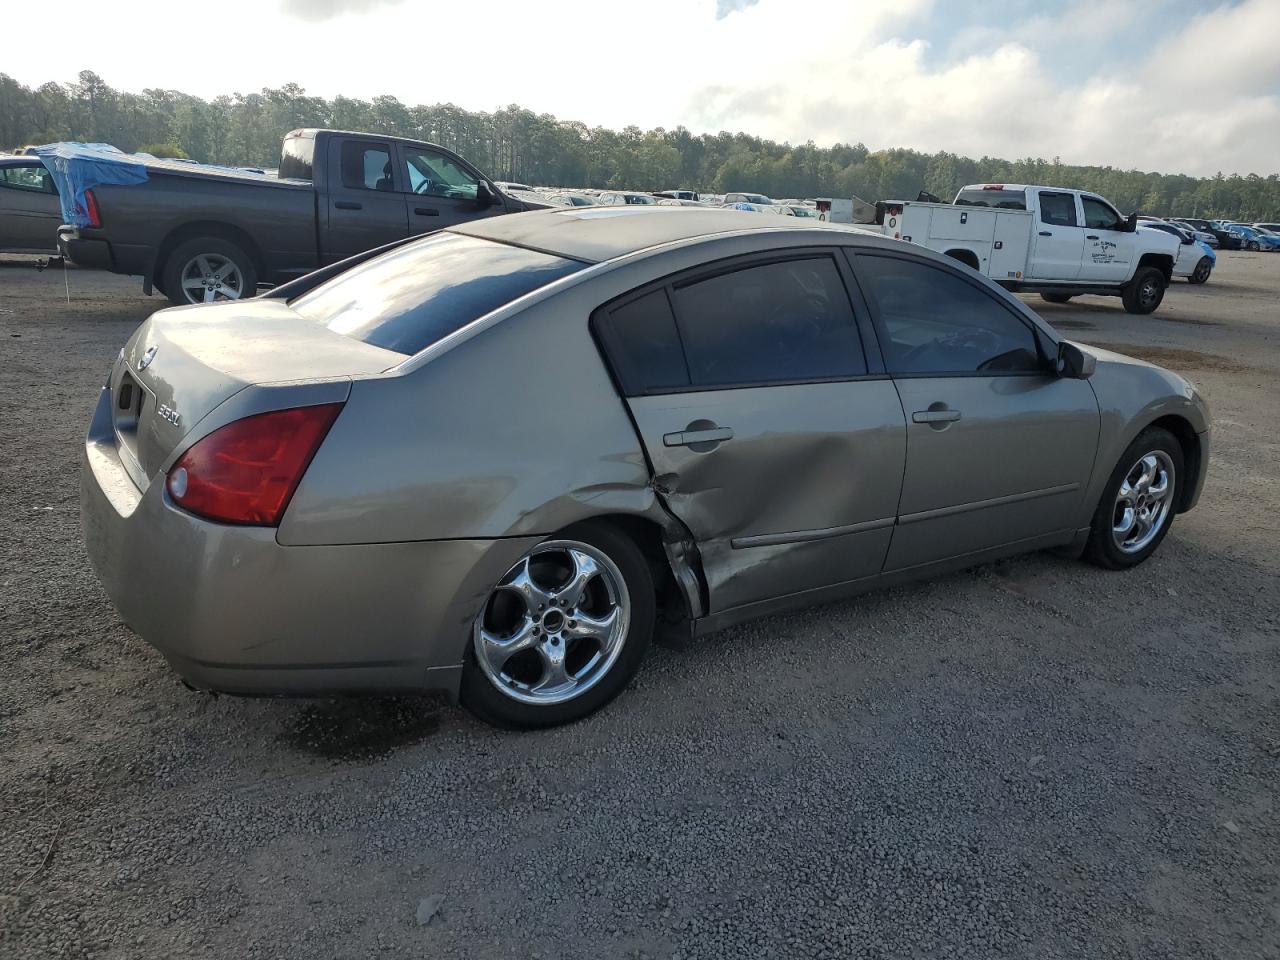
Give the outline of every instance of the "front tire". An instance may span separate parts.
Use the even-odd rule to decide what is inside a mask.
[[[1192,284],[1203,284],[1207,282],[1210,277],[1213,265],[1208,257],[1202,257],[1193,272],[1188,278],[1188,282]]]
[[[1131,281],[1122,291],[1122,299],[1125,310],[1131,314],[1146,315],[1155,311],[1162,301],[1166,287],[1165,275],[1158,269],[1153,267],[1145,267],[1139,269]]]
[[[1058,293],[1040,293],[1042,299],[1050,303],[1059,304],[1066,304],[1072,299],[1073,295]]]
[[[166,260],[159,286],[173,305],[184,305],[240,299],[255,296],[258,278],[252,258],[236,244],[219,237],[199,237],[183,242],[173,249]]]
[[[1151,427],[1141,433],[1124,452],[1109,479],[1094,515],[1084,555],[1091,562],[1106,569],[1117,570],[1131,568],[1143,562],[1157,549],[1172,525],[1179,494],[1184,465],[1182,449],[1176,438],[1164,428]]]
[[[1247,246],[1247,250],[1250,252],[1259,252],[1261,248],[1259,242],[1255,241],[1250,241]]]
[[[578,720],[601,708],[619,694],[636,673],[652,637],[656,612],[655,587],[648,563],[636,544],[618,529],[605,523],[583,522],[536,546],[510,569],[490,593],[472,628],[461,684],[461,702],[479,718],[497,726],[520,729],[550,727]]]

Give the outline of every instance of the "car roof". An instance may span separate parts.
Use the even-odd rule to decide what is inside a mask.
[[[538,250],[590,263],[602,262],[656,246],[732,233],[807,231],[815,236],[815,242],[840,243],[851,237],[892,248],[901,244],[864,230],[827,224],[817,226],[793,218],[744,216],[743,212],[719,208],[700,208],[650,205],[582,207],[521,213],[482,219],[448,228],[454,232]]]

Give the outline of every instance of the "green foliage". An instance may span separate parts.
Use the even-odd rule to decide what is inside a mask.
[[[158,158],[170,158],[189,159],[189,154],[179,146],[171,143],[159,143],[157,144],[144,144],[137,148],[136,152],[149,154]]]
[[[995,181],[1043,183],[1097,191],[1126,211],[1249,220],[1280,218],[1280,177],[1251,174],[1207,178],[1062,164],[1058,160],[969,158],[945,152],[929,154],[903,148],[871,152],[860,143],[818,148],[812,142],[794,146],[737,133],[695,135],[683,127],[645,131],[633,126],[617,131],[535,114],[514,104],[490,113],[467,111],[450,104],[408,106],[391,96],[378,96],[370,102],[338,96],[331,101],[309,96],[296,84],[245,94],[224,95],[208,101],[172,90],[148,89],[139,94],[114,90],[92,71],[82,71],[74,84],[47,83],[32,90],[0,72],[0,146],[11,147],[62,140],[106,141],[126,151],[144,150],[229,165],[276,166],[282,136],[290,130],[310,126],[396,134],[439,143],[462,154],[495,178],[555,186],[624,187],[646,191],[674,187],[719,191],[752,190],[776,197],[857,196],[870,200],[914,198],[922,189],[948,199],[964,184]]]

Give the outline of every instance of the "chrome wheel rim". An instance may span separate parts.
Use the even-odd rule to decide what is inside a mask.
[[[197,255],[189,260],[184,266],[180,276],[183,293],[190,303],[201,303],[239,299],[245,295],[243,275],[235,262],[223,256],[211,253]]]
[[[622,573],[609,557],[592,545],[572,540],[551,540],[538,545],[508,571],[489,596],[473,627],[473,645],[477,663],[487,678],[501,693],[521,703],[544,706],[564,703],[582,695],[606,676],[621,652],[630,621],[630,598]]]
[[[1123,479],[1117,494],[1113,511],[1112,534],[1114,543],[1122,552],[1130,554],[1140,552],[1152,542],[1166,523],[1172,509],[1176,478],[1174,465],[1168,454],[1160,449],[1142,455],[1130,468]]]

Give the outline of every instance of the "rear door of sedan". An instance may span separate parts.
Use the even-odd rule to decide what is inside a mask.
[[[904,462],[906,426],[899,398],[876,353],[863,345],[871,335],[865,308],[850,292],[853,286],[848,264],[832,249],[808,249],[722,261],[639,289],[599,309],[593,317],[593,330],[605,351],[648,454],[660,497],[698,540],[712,613],[879,574],[891,537]]]
[[[885,570],[894,571],[1017,543],[1034,549],[1036,540],[1066,533],[1076,524],[1096,454],[1100,417],[1095,395],[1088,381],[1056,377],[1048,357],[1053,343],[1012,306],[964,270],[904,253],[860,253],[850,258],[872,314],[885,365],[893,376],[907,420],[907,459],[897,523]]]

